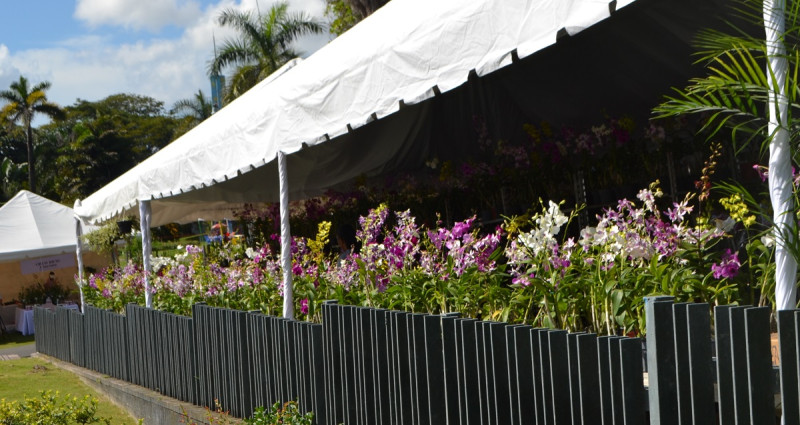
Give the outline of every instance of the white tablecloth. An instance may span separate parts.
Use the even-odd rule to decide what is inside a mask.
[[[17,308],[16,312],[15,321],[17,330],[23,334],[21,335],[29,335],[34,334],[34,314],[33,310],[21,309]],[[79,306],[76,304],[59,304],[58,307],[69,309],[79,310]],[[52,304],[47,304],[40,306],[52,310],[57,307]]]
[[[34,311],[30,310],[17,308],[15,318],[16,327],[18,331],[22,333],[22,335],[29,335],[34,334]]]

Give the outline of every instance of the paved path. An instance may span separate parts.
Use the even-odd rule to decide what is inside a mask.
[[[28,344],[2,349],[0,347],[0,360],[6,360],[17,359],[23,357],[30,357],[35,351],[35,344],[31,343],[32,344]]]

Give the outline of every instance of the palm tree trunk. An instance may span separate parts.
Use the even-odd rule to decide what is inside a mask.
[[[36,193],[36,178],[34,166],[33,134],[32,133],[31,119],[28,116],[25,120],[26,131],[27,153],[28,166],[29,188],[30,192]]]

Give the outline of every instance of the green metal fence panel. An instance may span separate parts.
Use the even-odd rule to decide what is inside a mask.
[[[800,310],[778,313],[780,349],[780,388],[776,387],[769,347],[769,308],[717,307],[713,342],[710,309],[707,304],[673,304],[670,298],[656,297],[645,302],[648,322],[647,361],[649,388],[645,389],[642,339],[589,334],[459,318],[455,315],[427,315],[323,303],[321,325],[196,304],[190,318],[129,305],[124,316],[87,306],[84,312],[36,308],[34,312],[37,351],[152,389],[179,400],[214,408],[215,399],[234,416],[249,417],[256,407],[297,400],[302,412],[314,412],[318,424],[552,424],[644,424],[648,415],[651,424],[680,424],[729,423],[774,423],[773,394],[780,394],[785,424],[797,424],[800,407],[798,368],[800,353]]]

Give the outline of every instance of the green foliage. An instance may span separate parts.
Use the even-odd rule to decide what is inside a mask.
[[[25,398],[24,402],[0,400],[0,423],[7,425],[31,425],[35,424],[50,425],[85,424],[103,423],[110,424],[110,419],[97,416],[98,400],[87,395],[80,399],[68,395],[60,396],[58,392],[42,391],[38,397]]]
[[[257,407],[252,417],[244,420],[244,424],[253,425],[312,425],[314,416],[311,412],[303,414],[299,409],[297,402],[290,401],[283,404],[276,402],[269,411],[262,407]]]
[[[91,251],[103,254],[111,254],[114,250],[115,242],[123,237],[120,232],[116,222],[111,221],[104,224],[95,230],[84,235],[83,236]]]
[[[66,287],[56,282],[43,284],[44,283],[36,282],[29,285],[24,286],[18,295],[19,301],[26,305],[45,304],[48,297],[54,305],[66,299],[70,292]]]
[[[211,99],[207,97],[203,94],[202,90],[200,90],[191,98],[178,100],[174,105],[170,113],[181,117],[182,122],[178,130],[178,134],[183,134],[203,121],[211,116],[213,112]]]
[[[22,188],[22,183],[24,180],[27,173],[27,163],[18,164],[14,163],[10,157],[5,157],[0,162],[0,193],[2,193],[2,202],[11,198]]]
[[[348,2],[345,0],[327,0],[325,16],[332,19],[329,29],[330,33],[339,36],[351,28],[356,24],[363,19],[363,17],[355,13]]]

